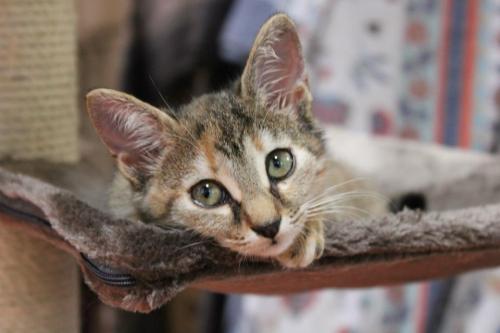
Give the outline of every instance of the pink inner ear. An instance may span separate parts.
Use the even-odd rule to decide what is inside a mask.
[[[93,122],[101,138],[108,148],[111,154],[115,157],[119,157],[121,161],[130,167],[137,169],[149,161],[160,153],[163,133],[159,120],[150,112],[128,101],[102,96],[94,99],[89,106]]]
[[[264,94],[268,106],[273,105],[277,105],[282,108],[298,101],[298,98],[302,98],[304,93],[302,89],[297,90],[298,86],[305,80],[305,76],[304,63],[298,38],[294,31],[287,30],[270,37],[268,41],[259,49],[255,65],[255,73],[256,83],[259,91]]]
[[[94,123],[94,125],[98,131],[102,139],[107,146],[113,156],[115,156],[122,152],[129,152],[131,149],[129,141],[130,139],[130,134],[125,132],[121,123],[125,120],[119,120],[126,115],[120,115],[120,113],[124,114],[127,112],[120,111],[118,108],[118,103],[114,100],[105,100],[98,104],[98,108],[94,110],[92,116]]]

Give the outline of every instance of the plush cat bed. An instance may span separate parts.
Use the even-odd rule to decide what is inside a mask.
[[[364,287],[392,284],[448,276],[471,270],[500,265],[500,203],[500,185],[500,160],[484,155],[478,155],[430,146],[364,137],[344,139],[345,133],[331,130],[328,134],[334,135],[338,144],[331,144],[338,158],[349,163],[362,174],[372,177],[385,193],[398,198],[401,205],[411,205],[415,200],[436,212],[427,213],[406,210],[398,214],[370,220],[355,220],[327,225],[327,243],[323,257],[305,270],[285,270],[272,261],[253,261],[220,247],[214,242],[182,229],[165,229],[135,221],[116,219],[78,199],[74,194],[30,177],[0,169],[0,222],[43,238],[72,255],[80,265],[86,281],[104,302],[131,311],[148,312],[160,306],[186,286],[222,292],[250,293],[284,293],[331,287]],[[471,208],[442,210],[477,205]]]

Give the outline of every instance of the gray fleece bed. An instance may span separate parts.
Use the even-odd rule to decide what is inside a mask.
[[[375,219],[352,220],[327,225],[327,243],[323,257],[305,270],[285,270],[272,261],[252,261],[217,245],[214,241],[202,238],[188,230],[156,227],[135,221],[115,219],[102,210],[94,208],[73,193],[29,176],[0,169],[0,222],[12,227],[12,232],[27,232],[42,238],[72,255],[80,266],[86,282],[105,303],[132,311],[148,312],[162,305],[184,288],[191,287],[220,292],[278,294],[325,288],[362,287],[386,285],[449,276],[472,270],[500,265],[500,160],[490,156],[389,139],[374,139],[331,129],[326,133],[337,139],[330,146],[338,159],[350,164],[359,173],[374,180],[377,186],[402,206],[411,205],[416,200],[428,208],[429,212],[407,210]]]

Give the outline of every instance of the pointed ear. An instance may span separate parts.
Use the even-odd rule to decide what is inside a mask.
[[[310,104],[312,99],[310,94],[307,76],[299,38],[294,23],[284,14],[277,14],[269,19],[261,28],[255,40],[241,79],[241,92],[243,97],[256,98],[267,107],[274,109],[281,109],[297,106],[302,102]]]
[[[176,128],[176,121],[160,110],[127,94],[108,89],[96,89],[87,94],[87,109],[94,127],[111,154],[117,161],[118,167],[124,176],[137,186],[143,178],[148,177],[153,167],[169,144],[169,134]]]

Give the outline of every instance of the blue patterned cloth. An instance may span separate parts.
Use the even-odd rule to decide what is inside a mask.
[[[304,48],[314,96],[314,111],[319,119],[355,130],[487,151],[500,151],[500,0],[238,0],[235,5],[221,36],[221,52],[227,60],[243,62],[259,27],[275,11],[286,11],[296,21]],[[455,279],[385,288],[375,288],[363,290],[332,290],[281,297],[246,296],[232,300],[229,304],[238,304],[238,311],[232,311],[229,333],[266,332],[328,332],[332,333],[373,332],[500,332],[500,274],[497,270],[460,276]]]

